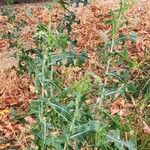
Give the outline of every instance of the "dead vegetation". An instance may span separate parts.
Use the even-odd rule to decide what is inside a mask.
[[[0,35],[15,32],[11,29],[15,29],[19,22],[25,23],[19,30],[19,37],[13,39],[13,42],[17,42],[18,46],[17,48],[10,48],[10,40],[3,38],[0,39],[0,134],[2,138],[0,140],[0,149],[6,149],[15,147],[19,147],[23,145],[27,146],[28,144],[27,139],[33,136],[29,134],[30,126],[35,120],[31,117],[25,119],[30,123],[26,125],[13,119],[12,110],[15,108],[17,115],[21,114],[25,115],[28,110],[28,107],[32,99],[38,98],[33,93],[33,80],[27,75],[18,75],[18,51],[19,43],[25,50],[36,47],[33,38],[33,33],[36,32],[36,28],[40,21],[48,26],[50,21],[52,22],[52,27],[54,28],[59,24],[62,19],[64,10],[60,6],[56,5],[49,13],[49,10],[43,6],[26,4],[24,5],[16,5],[13,11],[16,16],[13,23],[9,23],[9,17],[0,14]],[[71,25],[72,29],[70,36],[72,40],[76,40],[77,44],[74,50],[79,53],[82,49],[86,50],[89,58],[84,65],[82,69],[75,67],[65,68],[64,66],[56,69],[61,72],[61,77],[64,85],[68,85],[74,81],[81,79],[85,72],[85,70],[90,72],[92,71],[97,75],[103,79],[104,77],[103,73],[105,69],[103,64],[99,63],[100,59],[95,49],[100,51],[103,44],[109,38],[107,33],[111,28],[111,26],[105,24],[106,20],[110,19],[109,10],[119,8],[119,0],[111,1],[93,0],[90,5],[83,7],[69,7],[68,9],[76,13],[77,20],[80,20],[80,24],[74,23]],[[131,73],[133,79],[136,83],[141,82],[141,77],[149,78],[149,71],[150,32],[150,23],[149,19],[150,13],[149,6],[150,8],[150,1],[146,0],[141,0],[131,4],[129,11],[124,15],[128,24],[119,30],[127,35],[128,35],[133,31],[137,33],[138,37],[138,41],[133,44],[129,42],[126,43],[129,51],[129,56],[136,59],[138,63],[143,65],[142,69],[140,70],[133,69]],[[131,124],[133,128],[137,125],[138,130],[144,137],[150,134],[150,127],[143,117],[144,110],[149,111],[149,105],[142,102],[143,97],[139,97],[139,102],[135,104],[125,98],[124,99],[116,96],[116,99],[111,104],[108,102],[109,111],[112,116],[119,113],[122,119],[122,125],[134,110],[134,116],[135,118]],[[130,134],[131,137],[137,129]],[[123,68],[114,68],[120,70]],[[143,67],[146,66],[146,69]]]

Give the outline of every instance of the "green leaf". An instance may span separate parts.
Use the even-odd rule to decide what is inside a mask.
[[[61,54],[51,55],[51,61],[49,65],[55,65],[59,62],[62,63],[69,59],[73,64],[72,60],[73,61],[75,58],[75,56],[71,53],[63,53]],[[68,64],[68,63],[67,62],[67,64]]]
[[[49,105],[61,112],[64,112],[68,114],[69,115],[71,114],[64,108],[63,108],[56,100],[54,104],[54,102],[50,102],[50,99],[48,102]]]
[[[131,83],[126,84],[128,85],[127,88],[128,92],[132,94],[135,94],[137,92],[136,85],[135,84],[131,82]]]
[[[14,0],[5,0],[7,1],[7,5],[12,5]]]
[[[132,43],[136,43],[136,42],[138,38],[138,36],[136,32],[132,31],[130,34],[130,39]]]
[[[105,22],[105,23],[109,25],[113,25],[112,26],[116,23],[116,20],[115,19],[111,19]]]
[[[66,54],[64,53],[65,54],[61,54],[51,55],[51,61],[49,65],[55,65],[59,62],[63,63],[61,62],[67,59],[65,58],[69,57],[68,56],[67,52]]]
[[[89,93],[91,90],[92,89],[91,84],[91,80],[89,76],[85,75],[82,79],[75,83],[74,83],[73,87],[73,91],[74,93],[78,93],[82,96],[85,94]]]
[[[84,63],[86,58],[87,58],[87,54],[85,52],[81,52],[81,55],[80,53],[78,57],[77,64],[80,68],[81,67],[83,63]]]
[[[77,126],[74,127],[74,131],[75,131],[71,137],[69,138],[72,139],[79,138],[83,137],[86,133],[93,131],[97,131],[98,127],[99,129],[99,123],[101,122],[97,121],[90,121],[90,122]]]
[[[119,87],[114,89],[108,90],[110,89],[105,89],[104,92],[104,98],[113,97],[115,97],[116,93],[117,94],[123,95],[125,91],[124,86]]]
[[[63,34],[62,34],[57,37],[58,39],[57,40],[58,42],[58,46],[64,50],[65,48],[66,50],[68,40],[68,36]]]
[[[74,67],[74,61],[76,57],[76,55],[74,51],[69,51],[69,56],[71,56],[67,58],[67,62],[66,66],[68,66],[73,65]]]
[[[124,44],[127,39],[127,37],[122,33],[120,34],[119,35],[118,39],[115,40],[115,44],[121,44],[119,43]]]
[[[47,102],[47,104],[53,108],[56,112],[57,113],[63,118],[66,119],[64,120],[68,122],[69,121],[68,118],[71,114],[69,114],[71,113],[62,106],[55,100],[52,101],[52,103],[50,98]]]
[[[26,6],[25,11],[26,15],[28,16],[32,16],[32,12],[31,8],[27,7]]]
[[[108,76],[111,76],[117,79],[123,83],[125,84],[123,85],[126,85],[128,87],[127,83],[123,80],[125,79],[121,79],[123,78],[118,74],[115,72],[113,73],[109,73]]]
[[[20,60],[27,63],[28,67],[28,70],[30,74],[36,74],[38,72],[38,68],[36,62],[35,64],[35,60],[31,57],[25,54],[21,54],[23,55],[20,55]],[[24,67],[23,65],[22,67]],[[21,65],[21,64],[20,63],[20,65]]]
[[[117,55],[119,55],[119,60],[115,62],[116,65],[120,65],[124,63],[124,61],[128,61],[129,57],[128,59],[128,52],[126,47],[123,51],[116,52]]]
[[[133,58],[129,61],[128,62],[129,67],[136,70],[137,69],[139,69],[139,65],[140,66],[136,59],[133,59]]]
[[[62,149],[61,144],[63,143],[62,139],[57,138],[53,137],[48,137],[46,138],[44,143],[48,146],[51,146],[57,150],[58,150]]]
[[[66,97],[69,93],[70,92],[70,88],[68,87],[64,88],[64,89],[61,93],[60,98],[62,99]]]
[[[128,148],[130,150],[137,150],[136,146],[134,142],[130,140],[131,141],[125,141],[121,140],[120,136],[120,132],[118,129],[114,131],[113,134],[106,134],[106,135],[108,142],[111,141],[109,142],[114,142],[116,146],[119,150],[125,150],[125,148]]]

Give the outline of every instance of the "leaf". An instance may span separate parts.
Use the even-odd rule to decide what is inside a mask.
[[[26,6],[25,11],[26,15],[28,16],[32,16],[32,12],[31,8],[27,7]]]
[[[119,94],[123,95],[124,93],[124,87],[118,87],[120,88],[109,90],[110,89],[105,89],[104,92],[104,97],[108,97],[109,96],[114,97]]]
[[[0,150],[9,149],[9,147],[12,145],[10,143],[2,144],[0,142]]]
[[[74,82],[73,88],[73,92],[75,93],[79,93],[82,97],[85,93],[86,94],[90,92],[92,88],[91,84],[91,80],[90,77],[85,75],[82,79],[75,83]]]
[[[127,37],[122,33],[120,34],[119,35],[118,39],[115,40],[115,44],[121,44],[119,43],[124,44],[127,39]]]
[[[136,146],[134,142],[130,140],[131,141],[124,141],[120,139],[120,132],[118,129],[114,131],[113,135],[109,134],[106,134],[106,135],[108,142],[110,141],[115,143],[115,144],[118,148],[120,150],[125,150],[125,148],[128,148],[130,150],[137,150]]]
[[[120,128],[120,123],[119,125],[120,118],[119,120],[118,116],[113,116],[109,114],[106,110],[102,110],[102,111],[105,116],[105,118],[108,117],[111,119],[113,125],[113,129],[116,128]]]
[[[52,137],[48,137],[45,139],[45,143],[47,146],[51,146],[58,150],[63,148],[61,148],[61,143],[63,143],[63,141],[61,139]]]
[[[109,73],[108,75],[113,77],[117,79],[123,83],[124,83],[125,86],[128,87],[128,84],[124,81],[120,75],[115,72],[113,73]]]
[[[51,61],[49,65],[55,65],[59,62],[61,62],[61,63],[69,58],[72,59],[75,57],[73,56],[71,56],[67,53],[63,53],[61,54],[52,55],[51,57]]]
[[[83,63],[84,63],[86,58],[87,58],[87,54],[85,52],[81,52],[81,55],[80,53],[78,57],[77,64],[80,68],[81,67]]]
[[[70,139],[79,138],[80,138],[87,133],[93,131],[97,131],[97,130],[99,127],[99,121],[90,121],[90,122],[77,126],[74,127],[75,134],[74,132],[73,134],[70,138]]]
[[[55,108],[60,111],[64,112],[70,115],[70,113],[57,102],[56,101],[54,102],[50,102],[50,101],[49,99],[48,104],[54,108]]]
[[[5,109],[0,110],[0,117],[8,114],[11,112],[10,109],[7,108]]]
[[[60,98],[63,99],[68,95],[70,91],[69,87],[68,87],[64,88],[64,89],[61,93]]]
[[[107,20],[105,23],[109,25],[113,25],[117,22],[116,21],[115,19],[109,19],[111,20]]]
[[[128,62],[129,67],[135,70],[138,70],[139,68],[139,64],[136,59],[133,59],[133,58],[129,61]]]
[[[74,65],[74,60],[76,57],[76,55],[74,51],[69,51],[69,56],[71,56],[67,58],[67,62],[66,66]]]
[[[119,61],[118,59],[115,63],[116,65],[120,65],[123,64],[124,61],[128,61],[129,57],[128,59],[128,52],[126,47],[123,51],[117,52],[116,53],[118,56],[119,54]]]
[[[66,35],[60,34],[62,35],[59,35],[57,40],[58,42],[58,46],[64,50],[66,48],[68,40],[68,36]]]
[[[65,119],[65,122],[66,120],[68,123],[69,119],[68,121],[68,116],[70,116],[71,115],[69,111],[68,111],[55,100],[52,102],[51,103],[50,98],[47,102],[47,104],[51,106],[61,117]]]
[[[11,111],[11,115],[15,118],[17,115],[16,109],[12,108]]]
[[[111,115],[113,115],[121,111],[121,108],[122,110],[125,106],[125,102],[124,99],[118,98],[118,99],[114,101],[111,105],[111,110],[110,108]]]
[[[132,31],[131,31],[130,35],[130,39],[132,43],[136,43],[138,38],[138,36],[136,32]]]
[[[26,62],[28,66],[28,70],[31,75],[32,73],[35,74],[37,73],[38,69],[37,65],[32,57],[29,56],[25,54],[23,54],[20,56],[20,60]],[[23,65],[22,67],[24,67]],[[20,63],[20,65],[21,65],[21,64]]]
[[[126,85],[128,85],[127,88],[128,92],[132,94],[135,94],[137,91],[136,85],[132,82],[131,82]]]
[[[29,114],[37,116],[40,114],[39,106],[40,106],[41,101],[43,101],[43,99],[42,98],[38,98],[40,99],[32,100],[32,103],[30,105],[30,109]]]
[[[6,0],[6,1],[8,5],[12,5],[14,0]]]

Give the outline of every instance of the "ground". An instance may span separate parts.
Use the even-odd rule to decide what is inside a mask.
[[[32,82],[28,75],[18,75],[18,49],[13,48],[9,48],[9,40],[0,38],[0,43],[0,136],[0,149],[6,149],[11,146],[11,148],[15,147],[19,147],[23,144],[26,145],[27,141],[26,139],[30,136],[29,132],[30,128],[30,124],[33,120],[33,118],[27,117],[26,119],[29,123],[27,126],[17,121],[13,120],[12,113],[13,108],[17,109],[18,113],[25,113],[31,100],[36,98],[31,89]],[[98,60],[97,54],[94,49],[98,46],[102,44],[105,39],[105,34],[109,27],[105,26],[103,22],[107,19],[107,15],[110,9],[117,9],[119,2],[118,0],[113,1],[109,0],[94,0],[96,1],[86,7],[81,7],[77,8],[73,6],[69,7],[69,9],[75,12],[81,21],[80,25],[74,24],[73,26],[73,30],[71,34],[71,39],[77,39],[77,46],[75,50],[79,52],[82,48],[87,50],[90,60],[85,64],[84,68],[89,71],[94,71],[100,77],[104,68],[104,66],[98,63],[99,59]],[[136,44],[129,46],[130,55],[137,58],[138,62],[144,63],[145,59],[145,51],[149,55],[150,45],[150,22],[149,18],[150,14],[150,0],[140,0],[131,4],[131,8],[129,10],[126,14],[126,17],[128,21],[128,26],[125,26],[122,30],[127,34],[133,31],[137,32],[139,38]],[[26,49],[34,47],[32,36],[32,32],[34,32],[38,23],[41,22],[48,24],[48,20],[49,12],[47,8],[45,8],[45,3],[34,3],[30,4],[15,4],[14,9],[17,13],[15,22],[12,27],[8,22],[8,18],[0,13],[0,35],[7,33],[16,25],[18,20],[24,20],[28,23],[21,28],[20,35],[20,41]],[[64,71],[62,67],[62,75],[64,72],[64,79],[67,72],[67,76],[65,80],[67,85],[75,76],[71,74],[76,74],[76,78],[80,78],[82,76],[82,72],[77,68],[65,70]],[[52,12],[52,20],[54,26],[59,22],[63,9],[57,6]],[[125,105],[124,100],[120,101],[116,100],[116,102],[112,104],[111,111],[112,115],[120,111],[120,106],[124,106],[123,110],[131,106]],[[141,129],[143,125],[144,132],[150,133],[150,128],[144,121],[140,121]],[[102,19],[97,19],[95,16],[100,13],[103,16]],[[5,6],[5,5],[1,6],[1,11]],[[149,75],[149,71],[147,69],[147,76]],[[30,15],[30,10],[32,10],[32,15]],[[150,60],[147,54],[147,60]],[[75,72],[81,72],[79,74]]]

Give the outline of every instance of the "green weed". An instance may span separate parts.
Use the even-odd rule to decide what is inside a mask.
[[[125,25],[124,15],[129,6],[128,1],[122,0],[120,2],[120,8],[110,13],[112,19],[106,22],[108,24],[112,27],[108,37],[110,37],[104,44],[103,50],[101,56],[106,69],[102,78],[94,73],[85,71],[83,76],[80,80],[73,82],[68,86],[64,85],[60,78],[61,74],[58,72],[57,68],[61,66],[68,67],[72,67],[77,66],[82,68],[82,64],[86,61],[88,55],[84,52],[76,53],[72,49],[68,50],[67,45],[70,41],[73,46],[75,46],[76,42],[70,40],[71,25],[76,19],[75,14],[69,11],[69,15],[64,14],[64,22],[60,24],[59,31],[51,30],[51,21],[48,27],[40,23],[37,27],[37,30],[33,36],[36,46],[34,49],[24,50],[16,41],[10,45],[22,50],[20,57],[20,66],[19,71],[22,73],[28,73],[34,82],[32,90],[38,97],[36,100],[32,100],[29,111],[27,115],[31,115],[35,118],[35,122],[32,127],[31,134],[34,135],[34,139],[31,139],[33,149],[46,150],[51,149],[62,150],[79,150],[83,148],[106,150],[123,150],[127,149],[132,150],[148,147],[149,137],[138,139],[137,137],[140,133],[133,127],[132,123],[136,117],[136,112],[143,111],[145,120],[150,123],[148,111],[144,111],[149,103],[150,96],[149,93],[150,82],[148,76],[145,77],[145,69],[143,68],[143,78],[139,78],[138,80],[132,80],[131,73],[132,70],[141,70],[142,65],[138,63],[136,59],[129,56],[127,47],[125,46],[125,42],[130,40],[132,44],[136,43],[138,36],[133,30],[129,36],[124,35],[119,29]],[[134,104],[134,108],[133,113],[126,118],[125,123],[122,123],[122,119],[119,114],[111,115],[107,105],[114,101],[117,95]],[[11,41],[20,37],[16,34],[22,26],[22,24],[18,24],[18,26],[12,29],[10,33],[6,36]],[[10,11],[4,9],[3,13],[9,16],[10,20],[9,21],[10,25],[16,17],[11,15]],[[87,105],[87,100],[94,101],[95,102]],[[66,9],[67,4],[61,3],[62,6]],[[27,10],[26,14],[31,15],[30,10]],[[124,71],[118,71],[119,66]],[[66,28],[67,34],[62,33]],[[144,65],[148,68],[147,61]],[[76,1],[78,5],[82,1]],[[138,145],[139,140],[142,144]],[[86,5],[88,1],[84,1]],[[64,24],[65,20],[68,24]],[[117,48],[121,45],[121,49]]]

